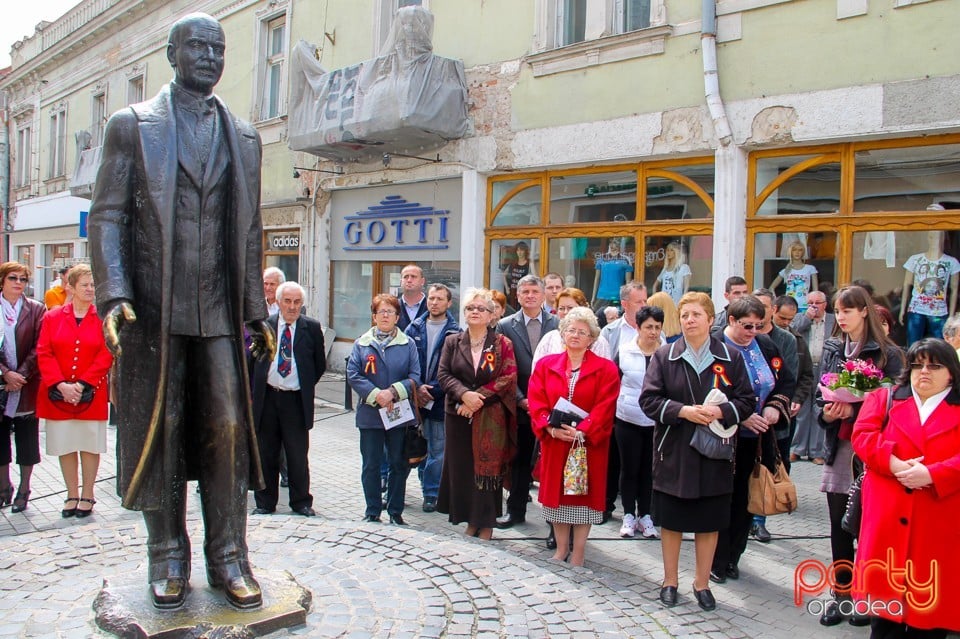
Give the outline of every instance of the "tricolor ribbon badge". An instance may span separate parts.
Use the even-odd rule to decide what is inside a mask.
[[[364,369],[364,374],[371,374],[376,375],[376,360],[375,356],[371,354],[367,358],[367,362]]]
[[[779,373],[780,369],[781,369],[783,364],[783,360],[778,357],[774,357],[771,361],[771,365],[775,372]]]
[[[714,388],[719,388],[721,381],[726,386],[731,386],[732,384],[729,378],[726,374],[725,367],[721,364],[715,364],[712,368],[715,375],[714,384]]]
[[[492,373],[494,371],[495,355],[491,352],[487,352],[484,358],[484,365],[481,367]]]

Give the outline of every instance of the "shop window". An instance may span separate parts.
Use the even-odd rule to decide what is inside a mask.
[[[560,175],[552,177],[550,183],[550,224],[623,222],[636,220],[637,176],[636,171],[617,171],[619,172]]]
[[[273,266],[279,268],[283,271],[286,281],[299,281],[300,275],[299,267],[300,255],[300,229],[295,227],[290,229],[277,229],[264,232],[264,268]]]
[[[756,162],[756,215],[767,216],[835,213],[840,211],[841,172],[838,154],[830,153],[819,155],[770,157],[759,158]]]
[[[507,297],[508,311],[518,309],[516,294],[516,285],[519,279],[528,274],[543,275],[540,265],[539,241],[534,239],[509,239],[505,240],[494,240],[491,244],[491,254],[489,280],[491,289],[502,291]]]
[[[331,327],[335,330],[339,339],[354,340],[372,326],[370,306],[373,295],[374,262],[363,261],[331,261],[332,297]]]
[[[806,294],[814,290],[822,290],[830,294],[836,287],[836,262],[837,234],[833,232],[788,232],[784,233],[757,233],[754,238],[754,270],[751,284],[755,288],[770,288],[778,295],[788,295],[796,299],[801,312],[807,309]]]
[[[636,278],[636,246],[633,236],[611,236],[602,237],[579,237],[550,239],[548,244],[550,270],[563,274],[565,286],[579,288],[595,308],[604,305],[619,305],[619,288],[626,282]]]
[[[960,231],[925,230],[912,232],[874,231],[853,233],[853,260],[852,269],[853,281],[861,281],[870,285],[876,301],[890,308],[898,325],[896,335],[897,341],[907,347],[910,340],[903,329],[913,321],[923,325],[924,331],[921,335],[938,335],[930,330],[956,310],[957,288],[957,277],[960,273]]]
[[[947,145],[857,150],[854,155],[856,165],[854,207],[854,212],[887,211],[923,211],[930,203],[947,201],[960,202],[960,144]]]
[[[667,292],[676,303],[686,291],[698,291],[710,294],[713,264],[713,237],[709,235],[700,236],[647,236],[644,241],[644,251],[642,256],[643,280],[647,287],[649,294],[660,291]]]
[[[714,185],[714,166],[710,165],[691,165],[666,169],[648,169],[646,173],[645,220],[650,221],[681,220],[703,219],[712,216]]]
[[[542,200],[542,190],[539,180],[507,180],[493,182],[491,203],[494,213],[493,226],[527,226],[540,225]]]

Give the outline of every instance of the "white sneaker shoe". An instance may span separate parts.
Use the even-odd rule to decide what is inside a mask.
[[[619,533],[622,538],[634,538],[637,526],[637,521],[634,515],[628,513],[623,516],[623,522]]]
[[[660,534],[655,527],[649,515],[645,515],[636,521],[635,527],[640,527],[642,536],[646,538],[659,538]]]

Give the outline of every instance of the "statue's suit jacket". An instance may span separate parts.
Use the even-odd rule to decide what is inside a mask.
[[[88,226],[99,313],[104,314],[119,302],[130,301],[137,314],[137,322],[124,325],[119,338],[123,351],[116,363],[114,397],[118,415],[118,489],[126,508],[150,510],[162,508],[164,478],[169,472],[163,456],[166,390],[169,374],[171,313],[177,312],[171,286],[174,269],[174,223],[177,198],[178,134],[170,87],[165,85],[154,99],[116,112],[107,123],[102,159],[95,185]],[[234,118],[224,104],[216,98],[222,142],[229,155],[231,177],[224,252],[226,258],[222,284],[229,292],[241,380],[249,379],[243,349],[243,322],[267,318],[261,278],[262,226],[259,208],[261,148],[258,134],[250,125]],[[263,481],[250,407],[249,386],[243,384],[241,401],[250,450],[251,488],[262,488]],[[182,415],[188,427],[194,415]],[[193,477],[196,471],[188,466],[188,476]]]

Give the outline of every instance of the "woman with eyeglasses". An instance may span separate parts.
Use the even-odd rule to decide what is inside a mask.
[[[578,307],[567,311],[560,323],[559,330],[565,346],[564,352],[544,356],[533,370],[528,389],[529,407],[533,432],[540,442],[542,455],[539,494],[545,519],[552,524],[557,545],[553,560],[565,561],[572,536],[572,551],[568,559],[572,565],[580,566],[584,564],[586,542],[592,525],[601,523],[606,503],[607,466],[615,407],[620,385],[618,371],[613,362],[592,352],[590,348],[601,332],[591,308]],[[587,461],[587,485],[585,494],[567,495],[564,485],[564,467],[572,446],[577,439],[585,446]],[[587,417],[550,424],[550,413],[562,397],[587,413]]]
[[[380,472],[385,450],[390,470],[388,480],[386,506],[391,524],[404,525],[403,515],[406,481],[410,468],[404,453],[405,427],[386,428],[380,410],[393,411],[395,403],[409,399],[413,411],[417,410],[414,401],[415,386],[422,380],[418,353],[414,341],[397,328],[402,305],[396,296],[378,293],[373,299],[371,308],[374,326],[356,340],[346,366],[348,383],[360,398],[356,413],[356,423],[359,430],[362,461],[361,477],[366,506],[364,520],[368,522],[379,522],[383,507]]]
[[[73,294],[71,302],[48,311],[42,324],[37,349],[37,358],[42,387],[37,397],[37,416],[45,420],[46,454],[57,456],[68,493],[60,516],[84,518],[91,515],[95,504],[94,491],[101,453],[107,453],[108,383],[107,377],[113,358],[105,343],[101,322],[94,305],[95,289],[91,267],[86,264],[77,264],[64,275],[64,283]],[[82,477],[82,488],[78,478],[78,469]]]
[[[11,504],[11,513],[24,512],[28,507],[33,466],[40,462],[38,419],[35,414],[36,398],[39,382],[36,348],[45,309],[44,305],[23,294],[30,280],[30,270],[17,262],[0,263],[0,304],[4,317],[2,355],[0,359],[0,368],[5,386],[6,398],[2,419],[2,434],[4,442],[0,447],[0,506]],[[9,474],[9,465],[13,461],[10,440],[11,431],[16,445],[16,461],[20,470],[19,484],[15,498]]]
[[[821,357],[821,374],[839,373],[848,360],[869,360],[890,379],[896,379],[903,367],[903,352],[886,335],[870,294],[861,286],[847,286],[840,289],[833,298],[836,322],[834,336],[825,340]],[[841,523],[847,506],[849,489],[853,480],[852,464],[853,454],[851,439],[853,428],[862,404],[838,402],[824,403],[819,388],[815,395],[819,422],[825,433],[825,454],[821,489],[826,495],[830,521],[830,536],[833,561],[854,561],[854,536],[842,528]],[[841,623],[845,617],[841,610],[840,602],[850,598],[848,594],[835,593],[835,598],[826,605],[820,619],[822,625],[831,626]],[[841,568],[836,571],[837,585],[848,586],[852,579],[851,571]],[[849,618],[852,625],[864,625],[869,621],[864,617],[856,614]]]
[[[485,289],[468,289],[462,300],[466,330],[459,334],[448,336],[444,342],[438,369],[438,380],[445,395],[445,451],[438,498],[437,511],[448,515],[449,522],[455,525],[466,522],[465,535],[490,540],[497,518],[501,513],[504,479],[510,477],[510,464],[517,447],[516,401],[517,367],[512,342],[489,325],[495,306],[490,292]]]
[[[773,472],[776,452],[776,438],[773,431],[778,427],[787,428],[790,420],[790,400],[796,387],[796,373],[785,366],[776,344],[766,335],[758,332],[764,328],[766,308],[758,298],[748,295],[732,302],[728,307],[727,325],[722,334],[723,342],[743,358],[755,397],[754,409],[741,421],[737,437],[732,496],[729,527],[721,528],[709,580],[718,583],[739,578],[739,561],[746,548],[753,515],[747,511],[749,478],[756,458],[758,437],[761,443],[763,463]]]
[[[589,307],[589,303],[581,290],[574,287],[568,287],[561,290],[557,295],[556,308],[558,319],[562,320],[568,312],[577,307]],[[535,367],[538,361],[546,355],[560,353],[565,349],[565,344],[559,329],[555,329],[543,335],[535,350],[532,361],[532,366]],[[608,342],[602,337],[598,336],[590,346],[591,351],[603,358],[610,359],[610,348]]]
[[[855,585],[854,597],[858,600],[884,601],[886,606],[872,608],[872,639],[909,637],[919,639],[943,639],[949,631],[960,631],[960,619],[952,605],[960,591],[960,528],[944,524],[960,510],[960,363],[952,346],[940,339],[928,338],[915,342],[906,353],[907,365],[894,388],[876,390],[866,397],[854,425],[851,444],[868,469],[862,484],[862,518],[856,556],[857,565],[884,564],[889,570],[861,570],[862,579]],[[905,596],[903,589],[890,583],[890,569],[902,569],[911,561],[913,581],[928,581],[936,570],[935,588]]]

